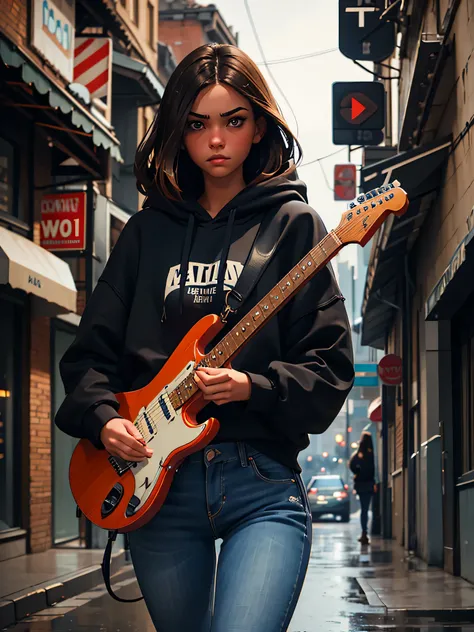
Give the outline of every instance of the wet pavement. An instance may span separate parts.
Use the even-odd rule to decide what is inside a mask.
[[[415,558],[410,558],[394,543],[375,538],[371,546],[362,548],[357,542],[357,520],[354,516],[350,524],[320,522],[313,525],[313,548],[306,581],[289,632],[367,632],[389,630],[398,630],[402,632],[438,632],[443,631],[474,632],[474,587],[463,580],[446,575],[439,569],[427,566]],[[96,588],[41,612],[7,629],[11,632],[67,632],[79,630],[101,632],[155,632],[143,603],[127,604],[114,603],[101,584]],[[113,579],[118,594],[128,598],[140,595],[131,568],[126,568]]]

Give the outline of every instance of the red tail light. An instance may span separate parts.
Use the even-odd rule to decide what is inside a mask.
[[[346,490],[350,489],[349,488],[348,484],[344,484],[344,489]]]
[[[340,499],[349,497],[346,491],[335,491],[333,495],[334,497]]]
[[[308,493],[315,494],[318,492],[318,488],[312,488],[308,491],[310,492]]]

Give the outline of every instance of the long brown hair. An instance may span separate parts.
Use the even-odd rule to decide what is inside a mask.
[[[287,174],[293,171],[302,157],[302,149],[286,123],[268,86],[258,67],[241,49],[233,45],[207,44],[194,50],[183,59],[174,71],[167,84],[161,103],[154,120],[137,149],[134,168],[138,190],[147,196],[154,186],[169,199],[181,200],[183,196],[202,194],[203,188],[202,171],[193,163],[183,145],[183,137],[188,115],[199,92],[210,85],[221,83],[228,85],[250,101],[255,119],[265,116],[267,127],[265,135],[259,143],[253,145],[243,167],[243,173],[246,184],[268,179],[278,174]],[[295,149],[299,151],[295,159]]]

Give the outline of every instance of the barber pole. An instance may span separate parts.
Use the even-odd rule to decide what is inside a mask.
[[[74,65],[74,82],[82,84],[88,89],[91,98],[108,96],[109,81],[111,76],[112,46],[112,41],[110,38],[98,37],[75,37]]]

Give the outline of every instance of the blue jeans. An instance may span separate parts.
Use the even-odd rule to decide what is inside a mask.
[[[310,555],[312,530],[311,515],[305,489],[299,474],[243,443],[214,443],[187,458],[176,474],[165,502],[158,514],[144,526],[130,534],[130,550],[137,578],[154,625],[159,632],[282,632],[287,630],[301,591]],[[215,539],[223,539],[217,565]]]
[[[361,508],[360,521],[361,519],[361,527],[363,532],[367,533],[368,525],[368,514],[373,493],[372,491],[365,491],[363,492],[359,492],[359,496]]]

